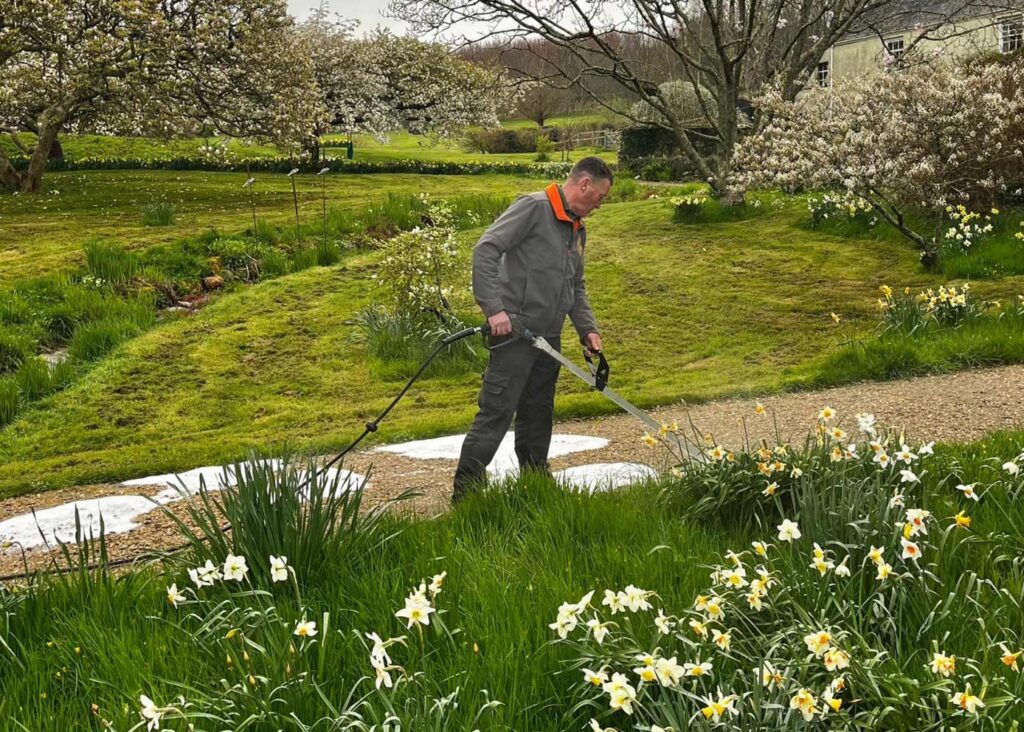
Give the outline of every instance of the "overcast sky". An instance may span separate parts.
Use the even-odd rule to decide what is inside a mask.
[[[327,4],[332,12],[346,18],[360,20],[360,32],[368,31],[379,25],[387,27],[400,34],[404,33],[408,28],[402,22],[389,18],[383,17],[381,13],[386,10],[388,0],[328,0]],[[288,0],[288,5],[291,12],[297,19],[304,19],[312,9],[319,6],[319,0]]]

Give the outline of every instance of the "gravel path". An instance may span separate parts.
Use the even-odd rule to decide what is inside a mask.
[[[1024,366],[1011,366],[896,381],[864,383],[818,391],[765,396],[759,400],[769,409],[769,417],[754,414],[755,398],[738,398],[707,403],[688,408],[683,404],[652,410],[652,416],[667,422],[692,423],[705,433],[712,433],[719,444],[735,449],[743,446],[745,435],[752,443],[763,437],[773,440],[776,427],[783,441],[798,442],[812,429],[819,410],[827,404],[837,410],[842,424],[855,428],[854,413],[871,411],[882,424],[902,427],[916,441],[972,441],[992,431],[1024,427]],[[387,453],[359,452],[347,460],[345,467],[360,474],[370,473],[372,485],[366,496],[368,504],[375,504],[411,489],[424,494],[405,506],[419,515],[432,515],[447,509],[454,461],[415,459]],[[659,467],[666,457],[661,449],[648,447],[642,442],[643,426],[627,415],[559,422],[555,428],[558,433],[601,437],[610,441],[605,448],[578,452],[552,460],[553,470],[594,463],[637,462]],[[113,484],[71,488],[0,501],[0,520],[74,500],[130,492],[136,495],[154,495],[159,489],[126,489]],[[140,518],[138,530],[108,537],[111,557],[133,557],[146,548],[164,548],[178,542],[171,520],[156,510]],[[0,553],[0,576],[22,568],[22,554],[10,547]],[[27,557],[30,567],[47,563],[46,551],[31,550]]]

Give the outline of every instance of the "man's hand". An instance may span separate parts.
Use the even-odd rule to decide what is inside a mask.
[[[588,356],[596,352],[600,352],[602,349],[602,343],[600,335],[596,332],[590,332],[585,338],[585,346]]]
[[[492,336],[502,336],[509,335],[512,331],[512,326],[511,321],[508,315],[505,311],[501,311],[487,318],[490,327]]]

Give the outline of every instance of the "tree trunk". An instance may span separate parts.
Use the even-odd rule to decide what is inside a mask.
[[[21,174],[13,167],[8,159],[0,153],[0,184],[3,188],[16,191],[20,188],[21,180]]]
[[[307,151],[310,156],[310,163],[312,166],[316,166],[320,164],[321,156],[321,148],[318,137],[312,139],[307,146]]]
[[[59,137],[55,137],[49,152],[48,159],[51,160],[64,160],[64,151]]]
[[[21,177],[21,190],[25,193],[33,193],[38,192],[43,174],[45,170],[50,151],[57,140],[58,133],[63,124],[63,117],[52,110],[47,110],[42,117],[44,121],[40,126],[40,131],[37,143],[29,162],[28,168]]]

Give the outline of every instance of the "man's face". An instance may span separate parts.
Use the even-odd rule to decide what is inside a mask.
[[[589,177],[584,177],[579,181],[577,194],[569,204],[573,211],[582,218],[601,206],[611,187],[611,181],[604,179],[594,180]]]

